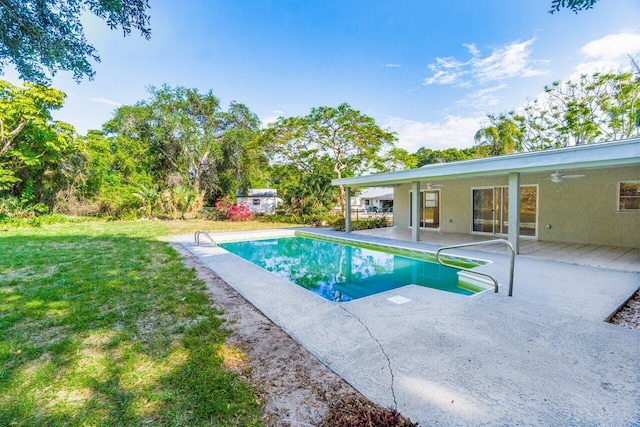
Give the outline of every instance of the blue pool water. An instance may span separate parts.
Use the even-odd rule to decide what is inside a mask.
[[[377,250],[311,238],[297,236],[260,240],[220,243],[219,246],[273,273],[331,301],[342,302],[364,297],[393,289],[410,284],[414,284],[459,294],[468,295],[476,293],[460,286],[456,269],[425,261],[410,258]]]

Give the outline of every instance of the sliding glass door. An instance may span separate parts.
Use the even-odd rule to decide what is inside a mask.
[[[473,189],[473,215],[472,228],[473,232],[507,235],[509,227],[509,213],[508,186]],[[520,193],[521,204],[520,209],[520,227],[519,231],[520,235],[532,236],[536,236],[537,210],[537,186],[520,186]]]
[[[496,234],[496,230],[499,226],[498,214],[496,216],[496,207],[499,209],[500,204],[498,200],[500,193],[496,191],[496,188],[485,188],[481,189],[473,189],[473,226],[472,230],[475,232],[492,233]]]

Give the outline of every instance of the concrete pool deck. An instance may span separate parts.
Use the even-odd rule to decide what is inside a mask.
[[[174,238],[304,347],[368,398],[386,407],[396,407],[404,415],[425,426],[512,425],[573,425],[640,426],[640,331],[626,329],[603,321],[640,287],[640,273],[574,265],[522,256],[516,258],[513,298],[508,296],[504,285],[497,294],[491,291],[468,297],[412,285],[346,303],[332,303],[202,240],[200,246],[194,246],[193,234]],[[478,250],[451,251],[493,261],[482,269],[495,274],[502,285],[508,274],[508,255]],[[436,245],[405,242],[351,234],[349,238],[436,251]],[[396,295],[410,301],[400,304],[390,301]],[[268,231],[242,233],[254,236],[267,236]],[[230,235],[212,235],[215,240]],[[334,234],[323,229],[322,234]]]

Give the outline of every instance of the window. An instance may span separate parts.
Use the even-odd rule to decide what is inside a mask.
[[[619,187],[618,200],[619,198],[618,207],[618,211],[640,211],[640,181],[627,181],[625,182],[620,182]]]
[[[261,204],[261,199],[257,198],[253,198],[255,199],[252,199],[252,202],[253,206],[260,206]]]
[[[431,190],[429,191],[420,191],[420,197],[419,202],[420,206],[419,210],[420,220],[420,228],[439,228],[440,226],[439,220],[440,212],[439,204],[440,194],[439,190]],[[412,192],[410,192],[409,224],[411,227],[413,222],[412,213],[413,213],[412,206],[413,203]]]

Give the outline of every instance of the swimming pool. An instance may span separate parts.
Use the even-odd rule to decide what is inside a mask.
[[[219,243],[220,247],[310,291],[330,301],[344,302],[387,291],[411,284],[422,286],[463,295],[472,295],[486,289],[457,275],[460,270],[428,261],[430,254],[424,252],[358,242],[346,242],[338,239],[322,238],[296,234],[292,236],[233,242]],[[457,262],[465,266],[482,265],[481,261],[464,259]]]

